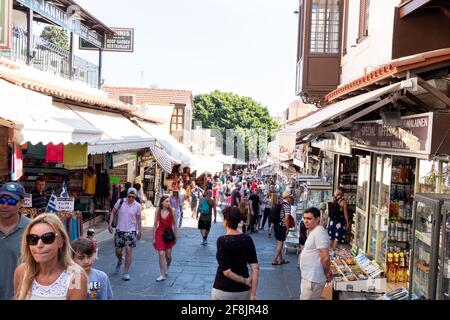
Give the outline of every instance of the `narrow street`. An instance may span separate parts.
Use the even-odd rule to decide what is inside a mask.
[[[158,256],[152,246],[152,227],[144,227],[144,235],[133,252],[133,261],[130,273],[131,280],[126,282],[121,279],[121,273],[115,273],[115,267],[114,244],[111,236],[99,244],[99,256],[94,267],[107,273],[110,278],[115,300],[209,300],[212,287],[215,277],[217,265],[216,258],[216,239],[224,233],[220,214],[216,225],[213,224],[206,248],[201,245],[201,238],[197,226],[197,220],[191,218],[189,211],[184,218],[179,240],[173,251],[173,262],[166,280],[159,283],[155,281],[159,274]],[[297,266],[295,250],[290,250],[287,257],[290,263],[280,266],[272,266],[271,261],[277,240],[268,237],[267,231],[261,231],[256,234],[251,234],[257,249],[258,259],[260,263],[260,272],[258,292],[258,300],[287,300],[298,299],[299,295],[300,274]],[[153,219],[147,224],[152,225]]]

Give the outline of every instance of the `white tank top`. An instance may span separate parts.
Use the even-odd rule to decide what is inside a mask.
[[[66,300],[69,287],[74,273],[70,271],[63,271],[56,281],[51,284],[52,285],[46,286],[41,285],[35,280],[33,280],[31,293],[30,300]]]

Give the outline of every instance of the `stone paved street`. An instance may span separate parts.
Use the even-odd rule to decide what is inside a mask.
[[[154,281],[159,275],[158,256],[152,246],[152,228],[144,227],[144,235],[133,252],[133,261],[130,273],[132,279],[128,282],[121,280],[121,273],[115,273],[115,259],[112,237],[103,240],[99,245],[99,257],[94,266],[109,275],[113,289],[115,299],[138,300],[209,300],[217,266],[216,257],[216,239],[224,233],[221,217],[218,217],[218,223],[212,227],[207,247],[200,245],[202,239],[196,225],[197,221],[189,217],[191,213],[187,211],[178,242],[173,251],[173,262],[167,279],[160,283]],[[280,266],[272,266],[271,261],[276,243],[274,238],[268,238],[267,231],[262,231],[252,235],[256,245],[258,258],[260,262],[260,277],[257,295],[258,299],[277,300],[284,300],[299,299],[299,289],[300,275],[297,265],[297,257],[294,250],[290,250],[287,259],[291,263]],[[151,226],[153,222],[151,218],[146,224]]]

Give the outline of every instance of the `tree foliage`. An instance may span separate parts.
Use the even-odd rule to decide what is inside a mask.
[[[261,130],[266,130],[269,140],[280,126],[270,115],[268,109],[250,97],[246,97],[231,93],[223,92],[216,90],[213,93],[198,95],[194,97],[195,108],[194,109],[194,121],[200,121],[203,128],[215,129],[219,129],[225,139],[226,129],[231,129],[241,132],[246,132],[250,129],[258,131]],[[259,145],[249,142],[248,133],[245,140],[247,158],[250,151],[254,152]]]
[[[49,26],[45,27],[41,34],[41,38],[45,39],[46,40],[50,43],[55,45],[67,51],[71,50],[70,49],[69,42],[69,38],[67,32],[64,30],[55,26]]]

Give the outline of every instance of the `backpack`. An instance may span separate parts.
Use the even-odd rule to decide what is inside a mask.
[[[273,205],[270,212],[269,216],[269,220],[274,224],[278,224],[281,222],[280,217],[282,206],[282,205],[278,203],[274,205]]]
[[[201,201],[198,209],[201,214],[209,214],[209,211],[210,207],[206,199],[204,198],[203,197]]]
[[[338,201],[328,202],[328,214],[329,218],[334,220],[335,219],[342,218],[343,216],[341,209],[340,202],[345,199],[341,198]]]

